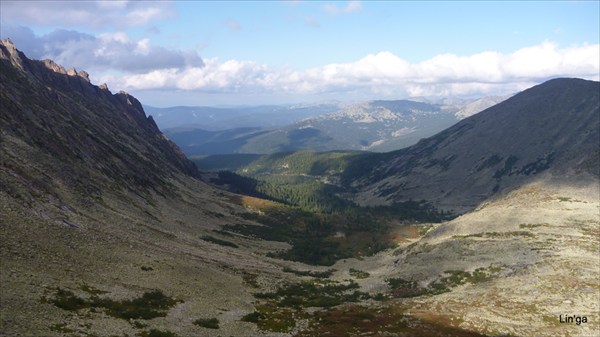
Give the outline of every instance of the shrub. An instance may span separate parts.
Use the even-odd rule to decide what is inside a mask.
[[[206,235],[201,237],[202,240],[213,243],[223,246],[231,247],[235,248],[239,248],[239,246],[237,244],[224,240],[216,238],[211,236]]]
[[[149,319],[166,316],[167,310],[179,302],[163,294],[160,290],[156,290],[144,293],[141,297],[130,300],[117,301],[107,298],[100,298],[94,295],[89,300],[76,296],[73,292],[68,290],[58,289],[53,299],[48,301],[61,309],[72,311],[89,308],[91,312],[96,312],[96,308],[102,308],[106,309],[107,314],[117,318],[128,319]]]
[[[255,311],[253,312],[243,316],[240,321],[256,323],[260,320],[266,318],[266,316],[257,311]]]
[[[142,297],[131,300],[117,301],[109,299],[94,299],[94,306],[103,307],[107,309],[107,313],[114,317],[126,319],[149,319],[166,316],[166,311],[177,303],[177,301],[164,295],[160,290],[156,290],[144,293]]]
[[[211,329],[219,329],[219,320],[216,318],[211,318],[207,319],[203,318],[199,318],[201,319],[197,319],[192,323],[194,324],[203,327]]]
[[[168,331],[163,331],[155,329],[151,329],[151,330],[137,333],[136,336],[141,337],[178,337],[178,335],[172,332]]]
[[[54,305],[62,309],[70,311],[74,311],[88,307],[90,306],[85,300],[75,295],[72,291],[60,289],[58,289],[54,299],[50,300]]]
[[[333,269],[329,269],[326,271],[321,272],[315,271],[301,271],[293,269],[288,267],[284,267],[282,272],[291,273],[300,276],[308,276],[318,278],[328,278],[337,270]]]
[[[349,269],[349,274],[353,277],[359,279],[364,279],[369,277],[371,275],[367,272],[366,272],[352,268]]]

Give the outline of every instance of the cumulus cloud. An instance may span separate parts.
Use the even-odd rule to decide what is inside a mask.
[[[36,36],[29,28],[8,26],[2,31],[3,38],[10,37],[16,45],[30,57],[37,59],[44,59],[49,58],[66,67],[74,67],[78,69],[84,69],[90,73],[114,70],[130,73],[147,73],[159,69],[175,68],[183,70],[189,67],[203,67],[203,62],[199,55],[194,51],[169,50],[163,47],[152,45],[150,39],[133,40],[127,34],[120,32],[103,34],[96,36],[70,30],[57,30],[43,36]]]
[[[250,92],[256,90],[262,90],[270,85],[264,81],[269,73],[267,67],[253,62],[230,60],[222,63],[215,59],[206,59],[203,67],[193,67],[183,70],[175,68],[160,69],[145,73],[122,76],[110,75],[102,78],[102,82],[115,83],[121,87],[128,89],[161,89],[200,90],[206,92],[226,92],[230,93],[241,92]]]
[[[172,68],[152,71],[140,74],[112,77],[106,79],[129,90],[142,89],[174,89],[203,92],[238,93],[309,94],[314,95],[337,93],[341,95],[352,93],[361,93],[365,95],[398,97],[415,96],[458,96],[483,95],[515,92],[554,77],[577,77],[599,80],[600,45],[584,45],[562,48],[552,42],[544,42],[538,45],[521,49],[509,54],[488,51],[468,56],[442,54],[418,63],[411,63],[390,52],[372,54],[350,63],[332,64],[306,70],[274,69],[249,61],[230,60],[222,62],[217,59],[205,60],[204,67]]]
[[[151,2],[143,1],[17,1],[3,0],[0,5],[3,24],[61,25],[67,27],[91,27],[95,28],[112,26],[121,27],[144,25],[156,20],[171,18],[176,15],[171,3],[160,1]]]
[[[173,50],[153,45],[150,38],[133,39],[123,32],[106,33],[96,36],[70,30],[59,30],[37,37],[29,28],[6,26],[1,33],[3,38],[9,37],[30,57],[40,59],[49,58],[64,66],[88,71],[96,83],[106,82],[113,90],[142,91],[176,91],[200,94],[231,94],[247,97],[251,95],[293,96],[297,95],[334,98],[398,98],[412,96],[475,96],[505,94],[516,92],[554,77],[578,77],[600,81],[600,44],[590,44],[562,47],[550,40],[509,53],[486,51],[471,55],[442,54],[417,63],[411,63],[397,55],[385,51],[368,55],[354,62],[330,64],[310,69],[273,68],[253,61],[208,59],[202,60],[195,50]]]

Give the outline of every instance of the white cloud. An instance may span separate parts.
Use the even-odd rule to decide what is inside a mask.
[[[362,8],[361,2],[357,0],[352,0],[354,1],[349,1],[348,5],[344,8],[344,11],[347,13],[357,12],[361,10]]]
[[[169,50],[163,47],[152,45],[150,38],[134,40],[123,32],[106,33],[96,36],[68,30],[57,30],[46,35],[37,37],[29,28],[7,26],[2,33],[2,38],[10,37],[20,50],[24,51],[30,58],[41,59],[49,58],[68,68],[73,67],[86,70],[91,74],[102,73],[108,71],[118,71],[126,73],[148,73],[158,69],[176,68],[181,71],[189,67],[200,67],[204,64],[197,52],[190,50]]]
[[[214,59],[206,59],[204,67],[191,67],[184,70],[172,68],[154,70],[146,73],[121,76],[112,75],[99,78],[101,82],[113,83],[112,87],[124,88],[128,90],[165,89],[194,90],[200,90],[206,92],[249,92],[262,89],[270,85],[263,80],[267,71],[266,67],[250,62],[231,60],[221,63]]]
[[[348,2],[346,6],[342,7],[332,4],[326,4],[322,7],[326,12],[332,15],[337,15],[347,13],[352,13],[360,11],[362,8],[361,2],[356,0],[353,0]]]
[[[277,69],[251,61],[208,59],[203,61],[195,50],[172,50],[153,45],[151,39],[133,39],[123,32],[107,33],[95,36],[74,31],[60,30],[38,37],[29,28],[8,26],[2,31],[3,37],[10,37],[29,57],[38,59],[49,58],[64,66],[88,71],[95,83],[107,82],[111,89],[132,91],[141,90],[167,91],[172,90],[200,94],[235,94],[245,98],[249,95],[278,96],[310,95],[331,98],[400,98],[410,96],[474,96],[504,94],[515,92],[554,77],[578,77],[600,81],[600,44],[586,44],[561,48],[558,44],[548,41],[509,53],[488,51],[466,56],[442,54],[417,63],[411,63],[390,52],[371,53],[354,62],[330,64],[305,70],[282,68]]]
[[[136,54],[147,56],[150,52],[151,50],[150,44],[150,40],[147,38],[141,40],[136,42],[136,47],[134,51],[135,55]]]
[[[304,94],[319,95],[336,93],[342,96],[357,93],[374,97],[383,96],[399,97],[412,96],[473,96],[515,92],[550,78],[565,76],[599,80],[600,45],[585,45],[562,48],[551,42],[545,42],[538,45],[521,49],[509,54],[488,51],[468,56],[459,56],[451,54],[442,54],[419,63],[411,63],[389,52],[370,54],[352,63],[332,64],[301,71],[289,69],[275,69],[249,61],[229,60],[221,63],[218,59],[205,60],[204,67],[172,68],[140,74],[111,78],[116,84],[128,90],[145,89],[175,89],[201,92],[224,93],[246,93],[256,92],[278,94]]]
[[[174,81],[178,75],[178,72],[176,68],[171,68],[169,69],[164,69],[156,70],[143,74],[136,74],[120,78],[116,78],[112,76],[101,78],[101,82],[112,83],[116,82],[120,84],[121,87],[128,88],[142,89],[165,88],[173,87]]]
[[[157,7],[149,7],[147,8],[136,9],[131,11],[126,14],[126,18],[128,25],[134,26],[141,25],[145,24],[154,20],[160,19],[164,17],[163,14],[162,9]]]
[[[112,26],[121,28],[148,24],[156,20],[171,18],[175,16],[175,12],[171,3],[163,1],[45,1],[18,1],[4,0],[0,2],[3,25],[17,24],[50,25],[59,25],[65,27],[90,27],[95,28]]]
[[[559,49],[555,43],[549,42],[545,42],[539,45],[521,49],[507,57],[503,69],[506,75],[513,78],[542,78],[548,76],[545,74],[551,73],[556,76],[569,76],[573,73],[580,74],[587,76],[598,75],[598,63],[600,62],[599,53],[599,45],[588,45]]]

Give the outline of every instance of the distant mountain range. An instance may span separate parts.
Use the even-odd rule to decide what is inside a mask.
[[[296,108],[271,107],[273,113],[265,114],[260,107],[253,113],[249,110],[244,110],[245,115],[235,118],[235,122],[229,121],[232,110],[199,109],[196,117],[186,119],[198,121],[209,118],[215,119],[218,114],[226,122],[213,120],[205,121],[206,125],[214,127],[222,122],[230,126],[241,125],[246,126],[224,130],[209,130],[197,125],[163,130],[167,136],[181,147],[188,156],[239,153],[254,153],[263,154],[304,150],[318,151],[348,150],[381,152],[399,149],[414,144],[420,139],[430,136],[452,125],[462,118],[486,108],[506,98],[504,97],[488,97],[474,101],[455,100],[451,105],[446,102],[432,103],[406,100],[384,101],[372,101],[346,105],[321,105]],[[266,128],[263,118],[267,117],[272,123],[299,117],[303,114],[312,116],[284,126]],[[197,110],[191,108],[169,108],[167,113],[177,115],[183,110],[187,114]]]
[[[366,206],[389,205],[422,200],[432,202],[437,208],[457,214],[471,210],[482,202],[516,187],[537,180],[559,181],[572,179],[586,181],[597,179],[599,175],[599,146],[600,136],[599,83],[578,79],[555,79],[531,88],[477,114],[473,115],[438,133],[404,149],[385,153],[367,153],[358,151],[336,152],[284,152],[267,155],[216,155],[192,159],[202,170],[229,170],[248,177],[284,187],[309,181],[320,183],[323,188],[329,185],[335,185],[338,196]],[[359,123],[370,124],[397,120],[397,116],[380,107],[386,104],[396,110],[398,106],[420,107],[419,114],[439,114],[439,110],[422,111],[431,105],[403,101],[399,102],[378,102],[381,113],[364,113],[360,109],[327,115],[326,121],[351,119]],[[314,124],[323,118],[314,118],[309,121]]]
[[[335,111],[340,107],[340,102],[330,102],[328,103],[302,104],[288,105],[270,105],[251,107],[236,107],[228,108],[197,106],[181,106],[161,108],[144,105],[145,111],[152,116],[161,130],[180,127],[187,128],[191,127],[209,131],[215,131],[248,127],[259,128],[272,128],[291,124],[303,119]]]

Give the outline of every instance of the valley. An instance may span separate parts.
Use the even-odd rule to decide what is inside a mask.
[[[326,116],[371,118],[397,116],[389,112],[407,108],[425,114],[446,114],[449,119],[412,140],[412,146],[391,145],[396,151],[375,153],[362,148],[294,148],[258,146],[269,151],[245,153],[230,149],[192,156],[174,135],[162,131],[138,100],[124,92],[113,94],[106,87],[91,84],[85,72],[63,68],[52,61],[30,60],[7,39],[0,44],[1,131],[0,136],[0,336],[113,336],[160,337],[231,336],[594,336],[600,332],[600,216],[600,199],[598,143],[600,126],[600,83],[577,79],[555,79],[539,84],[469,117],[466,107],[460,118],[434,104],[404,101],[376,101],[366,104],[381,114],[355,107],[327,112]],[[238,136],[219,129],[203,134],[219,145]],[[311,135],[304,144],[321,141]],[[351,124],[339,134],[353,133]]]

